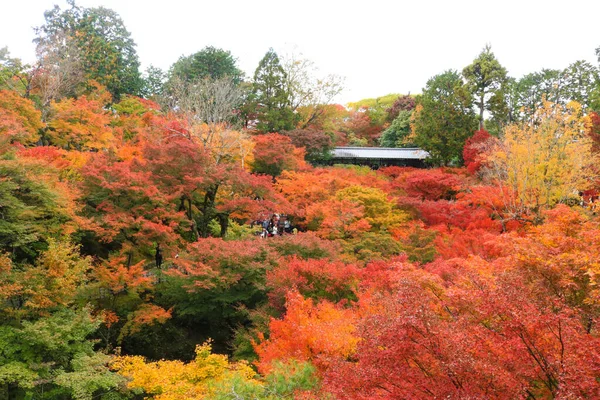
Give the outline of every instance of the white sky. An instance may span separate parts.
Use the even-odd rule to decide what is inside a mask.
[[[345,91],[338,100],[343,103],[393,93],[419,93],[429,78],[450,68],[460,70],[477,56],[486,43],[490,43],[497,58],[515,78],[545,68],[563,68],[577,60],[586,60],[598,66],[594,50],[600,46],[600,1],[596,0],[413,0],[409,1],[395,0],[346,1],[330,0],[160,0],[78,0],[77,4],[87,7],[103,6],[114,10],[120,15],[136,43],[143,70],[150,64],[166,69],[182,55],[188,55],[210,45],[230,51],[238,60],[239,66],[250,78],[259,62],[270,46],[281,54],[294,47],[319,66],[322,72],[346,76]],[[0,47],[8,46],[12,56],[31,62],[34,58],[33,27],[43,24],[43,12],[57,3],[63,9],[67,7],[65,0],[0,0]]]

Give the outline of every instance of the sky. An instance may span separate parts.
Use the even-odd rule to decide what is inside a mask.
[[[166,70],[182,55],[189,55],[209,46],[229,50],[238,60],[238,65],[250,78],[266,51],[272,46],[279,54],[294,51],[313,61],[323,74],[335,74],[345,77],[345,90],[336,101],[343,103],[394,93],[420,93],[428,79],[449,69],[461,70],[474,60],[486,44],[490,44],[497,58],[514,78],[546,68],[561,69],[578,60],[585,60],[597,66],[596,48],[600,46],[600,0],[491,0],[414,0],[409,2],[400,0],[341,1],[337,0],[195,0],[77,0],[77,4],[86,7],[104,6],[118,12],[134,40],[143,69],[152,64]],[[44,24],[43,13],[55,4],[67,9],[66,0],[1,0],[0,5],[0,47],[8,46],[11,55],[31,63],[35,58],[34,35],[33,27]]]

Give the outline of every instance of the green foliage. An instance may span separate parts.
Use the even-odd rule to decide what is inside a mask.
[[[167,80],[167,74],[161,69],[152,65],[150,65],[146,70],[143,77],[143,81],[142,88],[140,93],[143,97],[148,98],[155,98],[163,93],[164,87]]]
[[[256,117],[258,118],[257,130],[265,133],[285,131],[294,129],[298,120],[298,115],[294,113],[291,107],[291,99],[290,94],[286,86],[286,74],[275,51],[271,48],[259,63],[254,75],[253,88],[253,95],[255,102]]]
[[[0,48],[0,89],[14,90],[21,94],[27,93],[28,87],[28,81],[26,73],[27,66],[23,64],[20,59],[10,57],[10,53],[7,47]]]
[[[107,364],[109,360],[108,356],[94,352],[94,342],[87,338],[97,329],[99,323],[93,320],[87,309],[79,311],[64,309],[33,322],[24,321],[21,326],[0,325],[0,385],[9,385],[9,391],[22,392],[27,398],[60,399],[70,395],[73,399],[90,400],[93,396],[115,388],[123,382],[122,378],[109,371]]]
[[[61,191],[53,171],[41,162],[31,162],[6,154],[0,161],[0,232],[0,251],[10,252],[15,260],[29,259],[33,260],[38,253],[47,247],[48,238],[62,234],[71,221],[71,213],[69,201]]]
[[[347,139],[348,141],[348,145],[354,147],[367,147],[368,143],[368,139],[366,138],[362,138],[358,137],[352,132],[351,131],[348,135]]]
[[[226,77],[231,78],[235,84],[239,84],[243,79],[244,73],[236,66],[236,60],[229,51],[216,48],[212,46],[208,46],[200,51],[189,56],[183,56],[176,62],[172,65],[170,73],[172,77],[178,77],[188,82],[192,82],[200,79],[209,78],[213,80]]]
[[[214,391],[210,399],[219,400],[249,399],[262,400],[275,400],[295,398],[299,392],[312,390],[318,388],[320,383],[317,374],[316,368],[308,362],[301,362],[294,360],[290,360],[286,362],[274,362],[273,370],[265,378],[264,384],[246,379],[242,374],[226,380],[213,383],[212,387]]]
[[[262,228],[259,226],[251,227],[247,224],[241,224],[231,220],[228,223],[228,227],[226,235],[222,239],[229,240],[244,240],[252,238],[256,236],[257,232],[261,232]],[[221,233],[221,226],[216,220],[212,220],[209,224],[210,232],[212,237],[220,237]]]
[[[487,109],[495,119],[506,108],[502,101],[504,98],[502,90],[507,78],[507,72],[505,68],[500,65],[492,51],[490,46],[486,45],[485,47],[473,63],[463,69],[463,75],[467,82],[467,88],[471,92],[475,99],[475,103],[479,109],[480,130],[483,127],[484,113]]]
[[[70,391],[71,395],[74,400],[91,400],[97,397],[99,393],[105,393],[113,390],[124,383],[124,379],[118,375],[110,371],[107,367],[111,359],[110,356],[97,352],[90,355],[81,353],[76,354],[71,361],[71,372],[60,372],[55,379],[55,384]]]
[[[45,12],[45,24],[36,29],[37,37],[35,41],[41,54],[45,54],[62,51],[65,46],[75,46],[81,59],[82,67],[88,78],[104,84],[117,101],[122,94],[138,94],[142,87],[142,81],[139,70],[139,62],[134,42],[121,19],[117,13],[104,7],[92,8],[83,8],[76,5],[74,0],[67,1],[71,8],[63,11],[57,6]]]
[[[402,242],[401,248],[408,256],[409,260],[416,263],[425,264],[433,261],[437,254],[434,242],[436,235],[436,231],[424,229],[417,225],[409,234],[407,238]]]
[[[401,96],[400,94],[392,93],[380,97],[363,99],[356,102],[348,103],[348,107],[356,111],[362,109],[367,110],[369,118],[373,124],[380,125],[384,123],[387,117],[387,110],[391,108],[396,100]]]
[[[410,147],[413,145],[410,140],[410,135],[411,133],[410,126],[412,111],[400,111],[398,115],[391,124],[382,134],[379,140],[382,147]]]
[[[455,71],[449,70],[430,79],[424,89],[416,110],[416,115],[414,125],[414,141],[416,145],[430,153],[429,163],[440,165],[447,165],[452,162],[462,164],[462,149],[467,138],[471,136],[477,127],[477,119],[472,110],[472,97],[468,89],[464,84],[459,73]]]
[[[291,397],[298,391],[316,389],[320,383],[314,366],[309,362],[300,362],[292,359],[286,362],[282,362],[278,361],[273,363],[273,370],[265,377],[266,387],[266,392],[278,396],[277,398],[286,398]]]
[[[385,233],[366,232],[359,237],[346,242],[343,247],[345,253],[360,261],[367,262],[374,260],[384,260],[399,255],[402,251],[402,245],[390,235]]]

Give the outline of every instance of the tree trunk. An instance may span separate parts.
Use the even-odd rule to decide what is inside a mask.
[[[218,217],[220,226],[221,227],[220,236],[221,238],[225,238],[227,232],[229,220],[228,214],[221,213],[216,217]]]
[[[214,211],[216,195],[218,191],[219,185],[214,185],[206,191],[201,211],[202,215],[199,222],[199,226],[198,226],[201,237],[205,238],[209,236],[209,222],[215,218],[215,209]]]

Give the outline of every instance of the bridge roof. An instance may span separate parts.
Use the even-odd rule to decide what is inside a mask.
[[[333,158],[344,159],[344,158],[365,159],[400,159],[423,160],[429,157],[429,153],[419,148],[391,148],[369,147],[334,147],[332,154]]]

